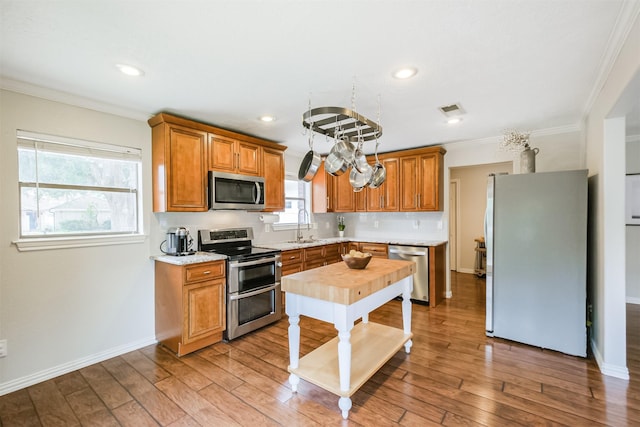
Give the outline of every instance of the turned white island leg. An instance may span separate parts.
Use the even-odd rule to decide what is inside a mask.
[[[405,334],[411,334],[411,323],[412,305],[410,300],[411,294],[413,287],[413,278],[414,277],[410,276],[403,279],[405,283],[403,291],[402,311],[403,319],[403,330]],[[408,340],[404,345],[406,354],[410,353],[410,349],[412,345],[412,340]]]
[[[294,295],[286,294],[286,300],[287,314],[289,318],[288,339],[289,341],[290,369],[295,369],[299,367],[300,328],[299,325],[299,313],[297,307],[297,302]],[[297,387],[300,380],[299,376],[291,373],[289,377],[289,381],[293,392],[297,392]]]

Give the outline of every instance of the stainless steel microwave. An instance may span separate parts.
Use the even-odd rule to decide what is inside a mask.
[[[210,210],[264,210],[265,181],[263,177],[251,176],[210,171],[208,172],[208,202]]]

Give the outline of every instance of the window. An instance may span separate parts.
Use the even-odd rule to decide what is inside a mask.
[[[299,219],[302,224],[309,224],[310,222],[308,203],[309,185],[308,183],[291,178],[285,178],[285,210],[279,214],[280,218],[279,219],[278,224],[297,224]],[[307,214],[302,215],[301,209],[305,210]],[[297,218],[300,213],[300,219]]]
[[[132,148],[33,133],[18,130],[18,158],[19,162],[18,181],[20,200],[20,222],[21,238],[83,236],[101,236],[130,234],[139,234],[141,230],[140,212],[141,208],[141,150]]]

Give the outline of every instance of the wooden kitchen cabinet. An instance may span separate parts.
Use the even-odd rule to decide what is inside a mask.
[[[380,155],[379,159],[385,168],[386,172],[386,178],[384,183],[376,189],[367,187],[366,192],[366,210],[370,212],[381,211],[399,211],[399,184],[398,180],[399,166],[399,162],[398,158],[394,156],[390,157]]]
[[[333,195],[333,189],[335,177],[334,177],[326,172],[324,166],[324,161],[322,161],[312,181],[312,213],[326,213],[335,211],[335,201]]]
[[[235,139],[214,134],[209,134],[208,161],[208,169],[223,172],[247,175],[260,176],[262,149],[259,145]]]
[[[194,212],[207,211],[206,181],[207,171],[207,165],[205,156],[207,132],[169,123],[160,121],[152,125],[152,168],[153,190],[153,212],[180,212],[189,211]]]
[[[225,294],[225,261],[218,261],[184,265],[176,265],[156,260],[155,265],[155,316],[156,340],[180,356],[187,354],[222,340],[222,334],[226,327]]]
[[[235,132],[165,113],[160,113],[147,121],[152,128],[153,212],[199,212],[208,210],[207,201],[208,170],[264,177],[266,190],[265,199],[265,211],[284,211],[285,200],[284,193],[284,152],[287,147],[274,142]]]
[[[281,257],[282,263],[281,275],[283,276],[303,271],[304,249],[296,249],[290,250],[282,251]]]
[[[443,173],[444,161],[443,157],[446,152],[442,147],[430,147],[414,150],[407,150],[400,158],[399,168],[400,190],[400,211],[440,211],[444,209],[443,197],[444,193],[444,182]]]
[[[348,171],[337,177],[334,177],[332,195],[334,199],[335,212],[354,212],[356,207],[355,204],[355,193],[349,179],[349,175]]]
[[[373,257],[382,258],[388,258],[388,245],[385,243],[359,242],[351,242],[352,248],[361,252],[366,253],[371,253]]]
[[[263,148],[262,160],[263,159],[262,175],[265,179],[265,206],[264,211],[284,211],[285,207],[285,193],[284,154],[282,151],[268,148]]]

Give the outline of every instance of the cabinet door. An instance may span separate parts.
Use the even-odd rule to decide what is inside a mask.
[[[348,173],[343,173],[343,174],[334,179],[333,191],[333,195],[335,202],[335,212],[355,212],[355,194],[350,182]]]
[[[312,181],[312,213],[321,213],[334,212],[334,201],[332,196],[333,190],[333,182],[335,177],[325,172],[324,166],[324,162],[322,162],[319,167]]]
[[[170,129],[168,153],[166,155],[168,161],[166,165],[166,176],[168,192],[166,211],[207,211],[206,188],[206,166],[205,155],[206,133],[171,125]]]
[[[237,141],[236,150],[237,161],[236,172],[240,174],[258,176],[260,175],[260,167],[262,160],[261,156],[263,148],[257,145],[241,141]]]
[[[265,211],[282,211],[285,209],[284,168],[284,155],[282,151],[264,148],[262,153],[263,161],[263,175],[265,179]]]
[[[418,178],[417,174],[418,164],[418,156],[410,156],[400,158],[400,211],[416,211],[418,208]]]
[[[419,163],[420,186],[419,191],[420,196],[418,209],[426,211],[436,211],[441,209],[440,205],[439,176],[440,169],[439,164],[439,160],[442,156],[435,153],[433,154],[427,154],[420,156]]]
[[[325,261],[326,265],[342,261],[341,254],[341,244],[332,244],[324,246],[325,254]]]
[[[232,139],[211,134],[209,135],[208,156],[208,169],[231,173],[235,173],[236,169],[236,158],[235,147],[236,141]]]
[[[383,208],[384,211],[399,211],[399,184],[398,180],[399,170],[399,162],[398,158],[390,158],[381,160],[386,170],[386,179],[382,186],[380,187],[383,194],[384,203]]]
[[[222,332],[226,328],[225,303],[225,284],[224,280],[215,280],[192,285],[185,285],[183,301],[185,305],[184,310],[183,343],[187,344],[196,340],[207,337],[209,335]]]

